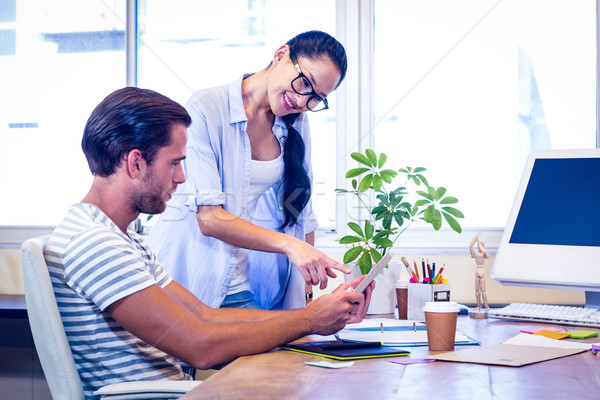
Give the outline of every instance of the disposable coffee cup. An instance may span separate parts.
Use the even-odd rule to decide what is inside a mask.
[[[408,281],[404,280],[398,280],[395,285],[396,296],[398,309],[398,316],[400,320],[404,320],[408,319],[407,313],[408,311],[407,302],[408,304]]]
[[[429,350],[434,351],[450,351],[454,349],[456,330],[457,317],[459,308],[456,302],[426,302],[423,308],[425,316],[426,327]]]

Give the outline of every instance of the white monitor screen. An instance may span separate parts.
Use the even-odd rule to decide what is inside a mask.
[[[503,284],[513,285],[585,290],[587,303],[589,297],[600,297],[600,284],[600,149],[560,150],[540,151],[531,153],[525,167],[523,175],[492,269],[492,277]]]

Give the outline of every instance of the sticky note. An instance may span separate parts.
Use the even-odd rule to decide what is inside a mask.
[[[320,361],[318,362],[305,362],[305,364],[318,367],[336,369],[348,367],[352,366],[355,362],[346,362],[336,363],[325,361]]]
[[[570,331],[566,333],[568,333],[570,338],[583,339],[594,337],[598,336],[598,332],[586,330],[581,330],[577,331]]]
[[[539,329],[521,330],[520,332],[531,334],[533,334],[542,330],[553,331],[558,332],[562,332],[563,330],[559,328],[539,328]]]
[[[543,329],[539,331],[534,333],[534,335],[538,335],[546,337],[553,339],[561,339],[569,336],[569,333],[565,332],[558,332]]]

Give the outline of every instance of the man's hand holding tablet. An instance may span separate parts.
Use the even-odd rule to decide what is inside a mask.
[[[393,256],[392,252],[390,251],[385,255],[381,259],[376,265],[372,267],[370,271],[360,284],[355,288],[354,292],[358,293],[362,293],[366,288],[386,265],[387,265]]]

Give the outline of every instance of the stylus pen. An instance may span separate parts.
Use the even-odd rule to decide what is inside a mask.
[[[376,348],[381,347],[383,343],[379,342],[342,342],[344,343],[339,343],[323,345],[322,349],[334,350],[349,349]]]

